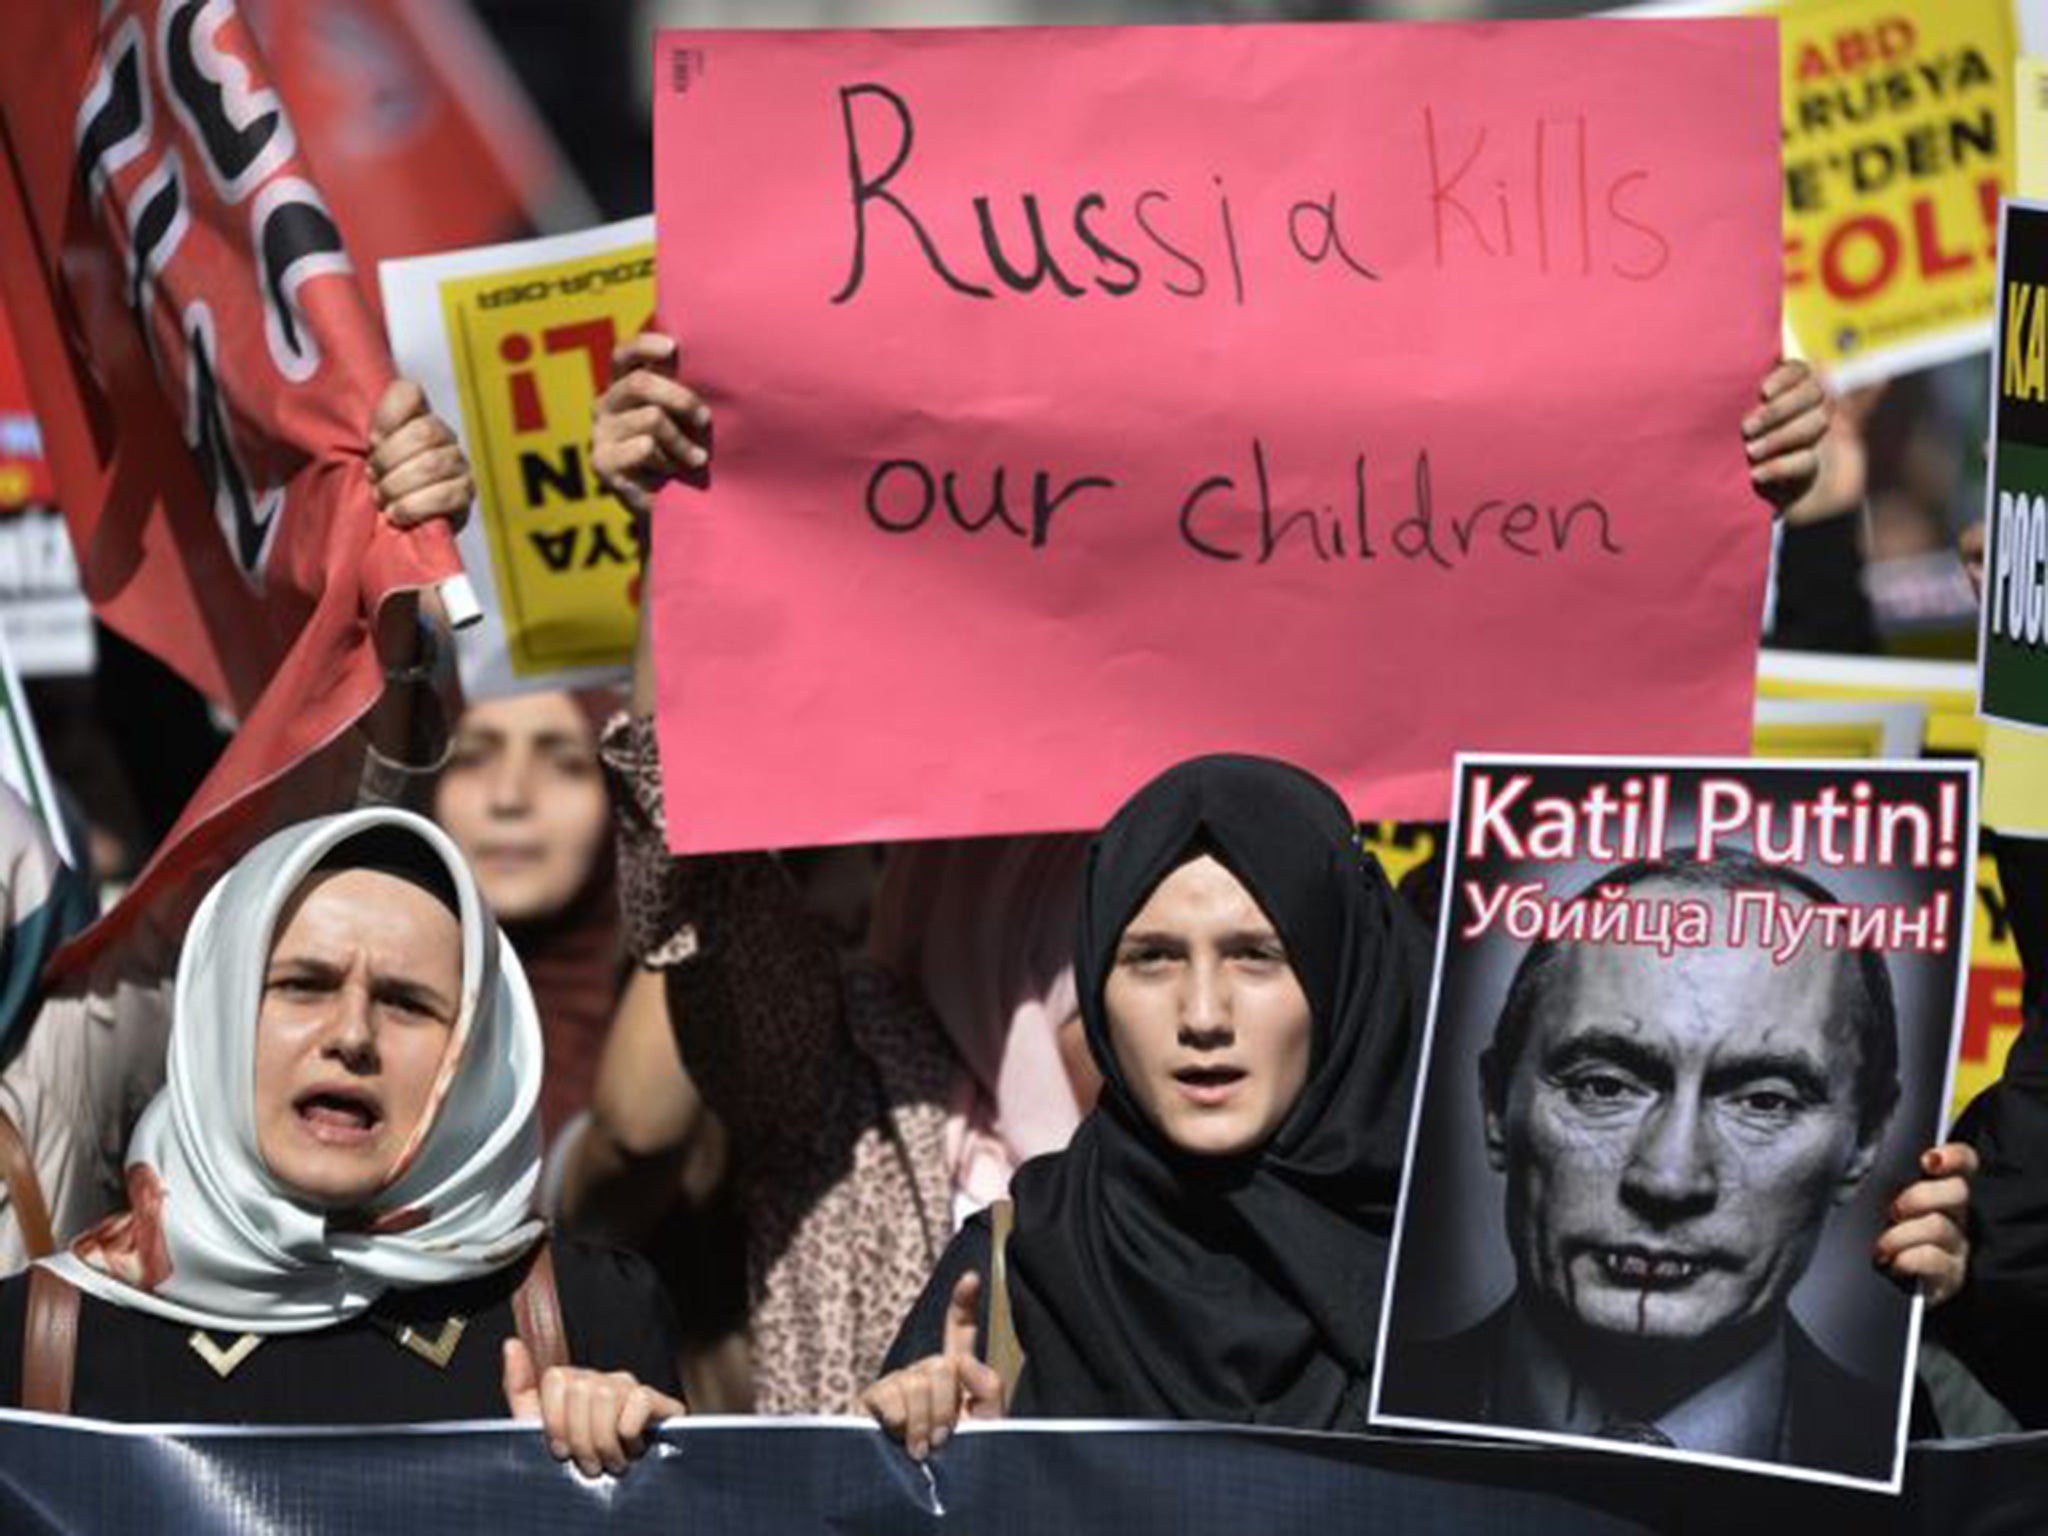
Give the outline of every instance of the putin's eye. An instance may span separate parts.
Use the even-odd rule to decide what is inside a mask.
[[[1738,1091],[1730,1096],[1729,1103],[1736,1114],[1746,1123],[1766,1129],[1773,1129],[1785,1126],[1805,1112],[1812,1104],[1810,1097],[1794,1088],[1778,1086],[1757,1086]]]
[[[1611,1069],[1591,1068],[1571,1073],[1562,1079],[1561,1085],[1568,1101],[1575,1109],[1594,1114],[1619,1112],[1632,1108],[1650,1092],[1631,1075]]]

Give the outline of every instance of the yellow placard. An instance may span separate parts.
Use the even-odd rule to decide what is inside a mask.
[[[1982,820],[1984,824],[2005,831],[2027,835],[2048,834],[2048,736],[1987,722],[1985,730]]]
[[[1998,198],[2014,185],[2013,89],[2016,42],[2011,0],[1785,0],[1770,7],[1781,19],[1788,315],[1809,357],[1837,373],[1879,376],[1983,347],[1994,313]]]
[[[1975,671],[1966,664],[1879,661],[1847,658],[1786,658],[1766,652],[1757,688],[1761,698],[1917,703],[1927,709],[1926,752],[1933,756],[1952,757],[1980,755],[1985,743],[1985,725],[1975,714]],[[1951,1108],[1957,1112],[2000,1075],[2020,1025],[2020,967],[1994,859],[1980,855],[1977,864],[1964,1036],[1958,1059]],[[1988,797],[1979,817],[1989,824]]]
[[[655,306],[652,243],[443,282],[441,298],[469,449],[478,482],[478,514],[487,537],[511,669],[519,677],[628,662],[636,629],[640,566],[629,512],[599,487],[588,463],[592,400],[607,385],[612,348],[644,326]]]
[[[2015,190],[2018,196],[2038,199],[2048,192],[2048,60],[2024,55],[2015,60],[2015,137],[2017,153]]]
[[[1811,666],[1786,664],[1783,653],[1766,651],[1756,689],[1760,698],[1914,703],[1926,708],[1926,753],[1936,756],[1973,756],[1980,753],[1984,736],[1983,722],[1976,716],[1974,671],[1966,664],[1906,661],[1887,661],[1845,657],[1815,657]]]
[[[1753,733],[1753,755],[1761,759],[1875,759],[1883,756],[1884,738],[1882,724],[1782,722],[1758,723]]]

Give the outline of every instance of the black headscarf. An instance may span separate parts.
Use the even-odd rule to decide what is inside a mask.
[[[1067,1151],[1030,1162],[1013,1179],[1017,1224],[1010,1248],[1010,1291],[1027,1363],[1013,1408],[1022,1414],[1193,1419],[1333,1429],[1362,1426],[1411,1100],[1427,962],[1424,935],[1390,890],[1338,795],[1307,772],[1270,760],[1216,755],[1180,764],[1128,801],[1093,845],[1082,896],[1076,974],[1089,1043],[1106,1085]],[[1202,1157],[1176,1149],[1136,1105],[1111,1045],[1103,994],[1124,928],[1166,874],[1201,853],[1212,854],[1244,883],[1278,931],[1314,1014],[1311,1065],[1302,1093],[1270,1141],[1241,1157]]]

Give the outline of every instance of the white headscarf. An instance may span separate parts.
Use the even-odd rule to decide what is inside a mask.
[[[218,1332],[288,1333],[319,1329],[362,1313],[388,1288],[416,1288],[472,1279],[504,1267],[528,1249],[542,1231],[531,1207],[540,1168],[539,1090],[543,1049],[537,1013],[523,974],[457,848],[437,826],[408,812],[376,807],[300,824],[273,836],[244,858],[207,894],[187,934],[178,970],[165,1087],[145,1112],[129,1148],[127,1171],[131,1210],[94,1228],[46,1264],[79,1287],[112,1303]],[[461,1005],[432,1095],[391,1179],[362,1212],[334,1212],[296,1197],[267,1168],[258,1150],[254,1099],[256,1031],[270,949],[279,917],[306,877],[340,844],[371,829],[392,827],[416,837],[446,866],[458,898],[462,951]]]

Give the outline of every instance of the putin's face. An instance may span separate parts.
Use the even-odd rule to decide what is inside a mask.
[[[1843,955],[1809,946],[1781,967],[1764,948],[1658,951],[1638,946],[1579,944],[1564,955],[1515,1062],[1487,1066],[1485,1117],[1490,1159],[1507,1178],[1506,1225],[1523,1293],[1555,1318],[1610,1336],[1695,1342],[1780,1312],[1811,1257],[1831,1205],[1849,1198],[1871,1165],[1879,1136],[1861,1139],[1856,1091],[1859,1045],[1853,1015],[1843,1005]]]

